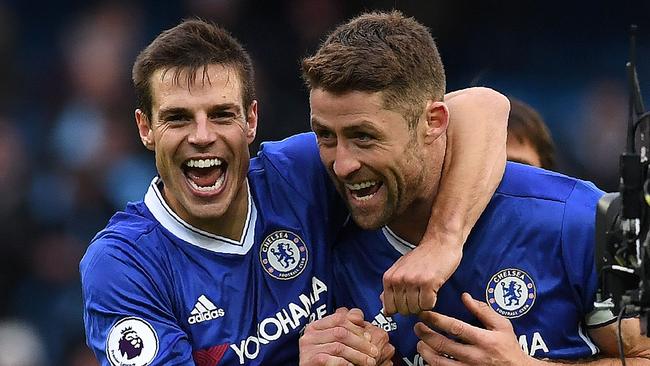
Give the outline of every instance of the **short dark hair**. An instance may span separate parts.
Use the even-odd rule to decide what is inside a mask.
[[[254,77],[254,71],[250,57],[240,42],[233,37],[228,31],[214,24],[198,19],[183,20],[179,25],[160,33],[138,56],[132,69],[132,78],[136,93],[137,107],[141,109],[150,120],[152,111],[152,94],[150,79],[154,72],[160,69],[167,71],[175,68],[174,79],[177,83],[182,71],[188,71],[188,84],[193,85],[197,70],[202,67],[205,78],[208,65],[218,64],[233,67],[240,77],[242,88],[242,101],[246,110],[255,98]]]
[[[533,108],[529,105],[515,98],[509,97],[511,106],[507,129],[509,137],[513,137],[520,143],[530,143],[539,156],[541,167],[547,169],[553,169],[555,165],[555,147],[549,130],[540,114]]]
[[[425,102],[430,99],[442,101],[445,91],[445,75],[443,65],[435,43],[428,29],[413,18],[405,17],[400,11],[365,13],[336,28],[321,45],[316,54],[303,60],[302,64],[303,78],[310,89],[320,88],[332,93],[343,93],[349,91],[384,92],[384,107],[402,112],[412,126],[416,122]]]

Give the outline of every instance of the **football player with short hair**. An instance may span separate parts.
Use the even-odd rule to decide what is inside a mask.
[[[311,124],[318,140],[321,158],[352,214],[335,247],[335,297],[337,305],[362,309],[366,320],[388,331],[400,363],[408,365],[530,365],[547,364],[539,359],[565,360],[592,365],[613,365],[617,355],[615,318],[609,309],[595,305],[597,278],[594,257],[594,225],[597,202],[603,193],[590,183],[526,165],[508,163],[503,179],[467,240],[458,269],[440,289],[435,307],[416,316],[404,312],[390,317],[379,297],[385,289],[384,273],[410,253],[414,254],[427,226],[433,202],[440,192],[446,154],[450,138],[448,127],[450,113],[444,95],[446,78],[438,52],[428,28],[398,12],[364,14],[336,28],[313,56],[303,60],[303,75],[310,89]],[[350,337],[337,339],[326,335],[347,326],[328,317],[310,324],[301,340],[301,360],[304,365],[343,364],[363,352]],[[650,339],[641,336],[639,318],[623,319],[624,351],[630,365],[650,364]],[[419,298],[406,295],[403,307],[416,310]],[[318,350],[325,346],[340,351],[336,354]],[[433,216],[442,221],[447,220],[444,213]]]
[[[199,20],[189,20],[161,34],[139,54],[132,71],[139,106],[134,115],[143,145],[154,152],[158,176],[154,178],[142,201],[129,204],[123,212],[117,212],[93,240],[80,264],[84,302],[84,318],[88,343],[103,365],[213,365],[217,364],[280,365],[298,364],[298,337],[305,325],[332,312],[331,245],[349,214],[320,161],[313,133],[295,135],[283,141],[263,144],[258,156],[250,160],[248,147],[255,137],[258,118],[251,60],[241,44],[222,28]],[[505,129],[508,109],[497,92],[469,91],[462,94],[479,95],[453,107],[461,118],[455,127],[479,131],[462,150],[456,149],[447,185],[453,190],[462,186],[470,195],[461,201],[449,195],[436,203],[438,209],[448,211],[456,228],[432,221],[432,234],[456,239],[472,225],[502,173],[505,157]],[[361,343],[379,357],[385,342],[380,329],[361,320],[356,323],[358,335],[369,334]],[[457,175],[459,165],[476,163],[474,156],[487,152],[479,161],[488,168]],[[435,254],[434,249],[421,252],[423,256]],[[362,363],[375,364],[375,357]],[[498,101],[484,106],[486,100]]]

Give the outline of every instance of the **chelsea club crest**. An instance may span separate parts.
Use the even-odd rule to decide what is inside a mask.
[[[486,290],[486,299],[489,305],[498,313],[508,318],[517,318],[527,313],[532,307],[536,298],[536,289],[535,284],[531,277],[525,272],[519,269],[513,268],[509,268],[500,271],[491,277]]]
[[[260,260],[263,267],[268,274],[276,279],[285,280],[293,279],[302,273],[308,262],[308,252],[307,247],[302,239],[297,235],[289,231],[283,230],[274,232],[266,237],[263,242],[260,249]]]

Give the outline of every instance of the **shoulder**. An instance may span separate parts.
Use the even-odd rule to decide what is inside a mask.
[[[252,183],[253,191],[257,193],[266,187],[272,187],[271,192],[276,197],[284,193],[285,199],[293,200],[297,198],[301,201],[310,203],[318,201],[328,206],[331,202],[339,202],[338,194],[332,184],[325,168],[321,161],[317,143],[314,133],[297,134],[280,141],[263,143],[260,151],[257,156],[251,160],[249,173]]]
[[[256,158],[252,158],[251,165],[252,170],[263,168],[267,164],[271,164],[278,168],[281,166],[315,166],[315,164],[320,164],[317,141],[314,134],[310,132],[293,135],[280,141],[268,142],[262,143],[260,150]]]
[[[589,204],[594,207],[596,202],[604,193],[592,183],[558,173],[534,167],[516,163],[508,162],[506,168],[503,179],[496,192],[498,194],[508,196],[553,201],[563,203],[569,203],[584,202]]]
[[[110,220],[107,226],[94,237],[80,263],[80,270],[83,284],[95,281],[104,282],[113,274],[121,278],[130,274],[137,268],[147,269],[150,263],[156,261],[152,257],[154,253],[160,253],[161,239],[155,232],[159,225],[153,218],[149,216],[143,203],[129,204],[126,210],[116,213]]]

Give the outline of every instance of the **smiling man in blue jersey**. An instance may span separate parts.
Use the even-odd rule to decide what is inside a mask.
[[[102,365],[289,365],[298,363],[298,338],[305,325],[332,312],[331,245],[349,215],[319,158],[316,140],[312,133],[298,135],[276,143],[265,143],[256,159],[250,159],[248,147],[255,137],[258,118],[251,61],[243,47],[225,30],[200,20],[189,20],[161,34],[139,55],[132,70],[138,103],[135,118],[143,145],[154,152],[158,176],[154,178],[142,201],[130,204],[112,217],[106,228],[97,234],[80,264],[87,341]],[[450,193],[434,204],[433,211],[447,212],[454,226],[432,220],[428,249],[420,255],[436,260],[436,251],[445,244],[459,249],[451,263],[441,262],[436,271],[427,271],[429,282],[442,283],[454,269],[461,249],[459,243],[436,243],[436,237],[460,238],[470,229],[492,193],[502,173],[505,156],[505,132],[508,107],[499,93],[483,90],[471,90],[453,98],[451,109],[460,117],[454,128],[477,131],[473,136],[459,132],[458,146],[449,154],[455,157],[444,185]],[[387,354],[383,330],[357,317],[355,312],[341,309],[338,314],[351,321],[362,341],[358,343],[372,354],[359,364],[375,365]],[[402,277],[400,268],[388,296],[397,299],[408,292],[426,293]],[[471,192],[467,198],[458,200],[452,194],[457,188]],[[476,156],[484,169],[459,169],[477,164]]]
[[[387,314],[380,299],[383,274],[407,253],[414,253],[427,227],[432,205],[441,188],[440,183],[449,140],[448,131],[449,111],[444,99],[445,75],[437,48],[427,28],[411,18],[395,13],[366,13],[335,29],[313,56],[303,60],[303,75],[310,89],[311,125],[316,135],[322,160],[352,215],[335,245],[335,298],[337,305],[362,309],[366,320],[386,330],[396,351],[395,363],[406,365],[539,365],[553,362],[539,359],[572,360],[579,364],[613,365],[617,356],[615,326],[611,311],[594,306],[597,278],[594,262],[594,226],[596,205],[603,192],[587,182],[528,166],[509,162],[500,185],[468,238],[459,267],[439,291],[434,313],[426,310],[419,315]],[[333,315],[309,324],[301,341],[301,360],[318,356],[320,364],[343,364],[362,353],[353,337],[324,337],[334,329],[346,329]],[[641,336],[638,318],[623,319],[624,349],[629,365],[650,365],[650,339]],[[418,298],[405,297],[406,309]],[[446,220],[444,212],[435,219]],[[335,348],[338,354],[327,354]]]

